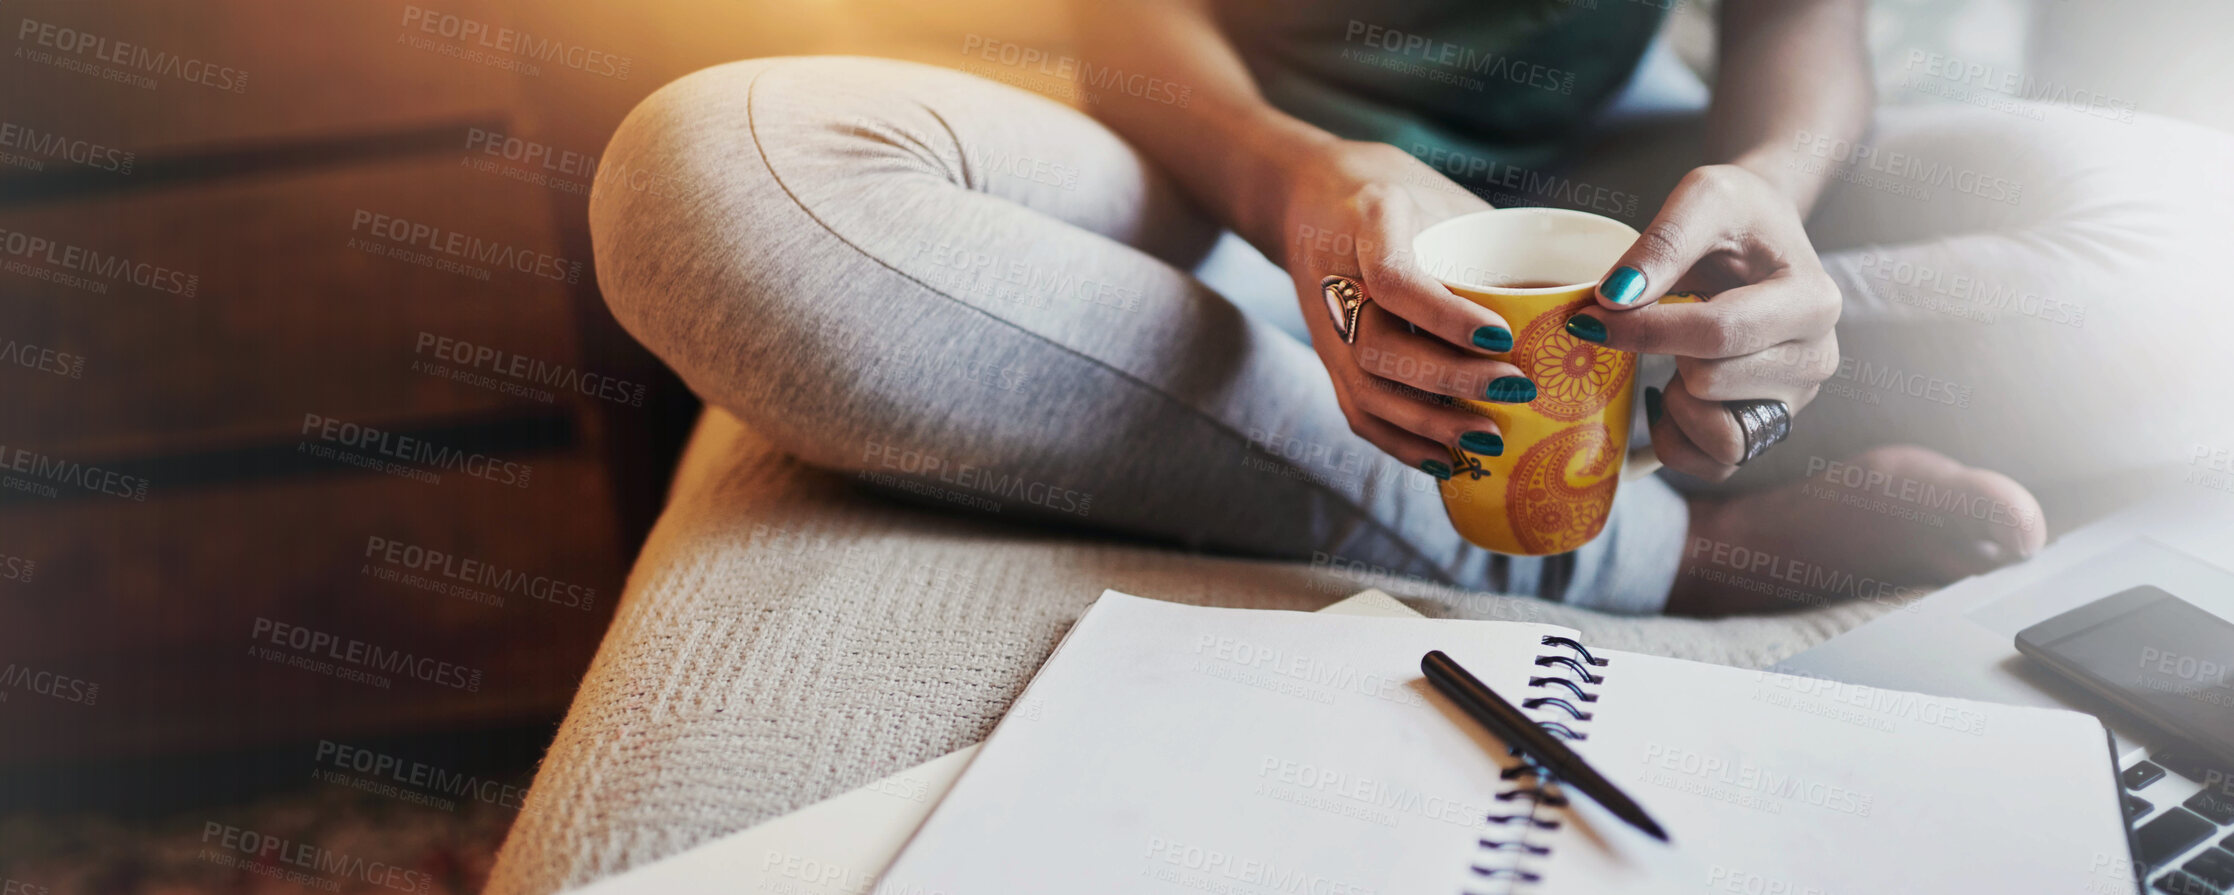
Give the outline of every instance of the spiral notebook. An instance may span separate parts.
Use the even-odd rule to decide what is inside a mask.
[[[884,893],[1092,892],[1365,895],[1388,893],[1667,893],[2136,892],[2106,732],[2091,716],[1859,688],[1823,681],[1588,647],[1571,629],[1526,623],[1358,618],[1182,606],[1107,592],[1077,623],[982,749],[876,887]],[[1589,800],[1538,777],[1429,687],[1417,671],[1420,655],[1439,648],[1558,731],[1670,831],[1667,845],[1642,836]]]

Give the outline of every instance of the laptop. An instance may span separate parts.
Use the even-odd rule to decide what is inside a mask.
[[[2096,713],[2113,731],[2133,849],[2132,861],[2151,893],[2234,893],[2234,798],[2227,787],[2205,785],[2234,779],[2234,769],[2150,729],[2016,651],[2016,632],[2071,609],[2139,585],[2154,585],[2222,618],[2234,620],[2234,494],[2206,493],[2163,498],[2139,505],[2064,535],[2028,562],[1961,581],[1783,662],[1775,670],[1852,684],[2023,705],[2058,706]]]

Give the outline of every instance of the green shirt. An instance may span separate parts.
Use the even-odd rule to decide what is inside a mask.
[[[1404,149],[1444,173],[1477,189],[1549,166],[1568,148],[1597,111],[1627,83],[1672,0],[1215,0],[1220,22],[1249,65],[1264,95],[1273,105],[1344,138],[1385,142]]]

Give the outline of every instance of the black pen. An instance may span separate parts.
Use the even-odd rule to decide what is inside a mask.
[[[1492,690],[1440,650],[1428,652],[1421,660],[1421,669],[1429,682],[1489,731],[1518,750],[1551,775],[1581,791],[1626,822],[1660,841],[1670,841],[1666,833],[1641,807],[1570,748]]]

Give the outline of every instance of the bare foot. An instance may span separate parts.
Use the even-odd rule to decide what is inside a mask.
[[[2000,473],[1968,467],[1938,453],[1910,444],[1875,448],[1843,461],[1810,462],[1807,479],[1772,490],[1729,497],[1691,499],[1688,537],[1667,612],[1706,616],[1794,609],[1843,599],[1897,600],[1933,586],[1987,571],[2034,554],[2047,538],[2040,505],[2024,487]]]

